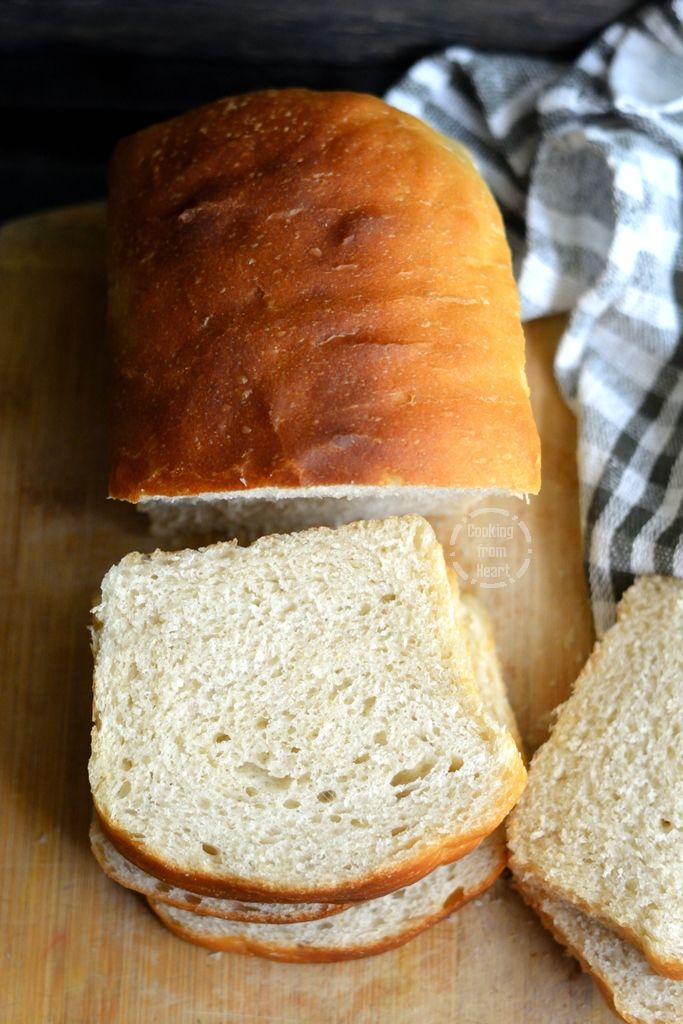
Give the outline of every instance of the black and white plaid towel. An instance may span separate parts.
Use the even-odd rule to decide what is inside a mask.
[[[580,422],[578,454],[586,564],[597,631],[601,633],[613,622],[615,602],[635,574],[683,575],[683,344],[680,328],[683,305],[683,178],[683,1],[646,7],[629,19],[613,25],[572,64],[530,57],[487,55],[457,46],[417,63],[387,96],[388,101],[462,140],[469,147],[505,214],[525,319],[568,310],[571,314],[555,360],[557,381]]]

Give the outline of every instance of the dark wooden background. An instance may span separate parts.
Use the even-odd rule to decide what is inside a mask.
[[[106,160],[116,138],[144,125],[220,95],[267,86],[304,85],[320,88],[348,88],[381,93],[419,56],[449,44],[467,44],[489,49],[572,54],[602,27],[636,5],[622,0],[338,0],[67,0],[0,0],[0,99],[2,122],[0,150],[0,220],[44,207],[96,197],[104,194]]]

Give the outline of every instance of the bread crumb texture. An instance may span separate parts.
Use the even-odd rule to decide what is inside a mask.
[[[374,876],[427,851],[492,831],[523,786],[523,767],[510,734],[484,709],[473,680],[466,641],[458,628],[442,551],[429,525],[417,516],[261,539],[247,549],[223,543],[202,550],[127,556],[105,576],[95,618],[94,720],[90,776],[95,806],[108,828],[125,835],[138,850],[176,868],[211,878],[238,878],[278,890],[314,891]]]

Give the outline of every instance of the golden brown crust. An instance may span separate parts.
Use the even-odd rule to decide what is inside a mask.
[[[553,919],[546,913],[542,909],[531,893],[526,889],[517,877],[513,875],[511,884],[538,917],[542,924],[559,944],[565,947],[568,953],[577,960],[584,972],[590,976],[611,1010],[628,1024],[648,1024],[643,1020],[626,1013],[616,1003],[613,991],[606,979],[590,966],[579,951],[573,946]]]
[[[315,486],[399,484],[456,488],[505,488],[535,493],[539,486],[539,444],[523,372],[524,344],[509,254],[497,206],[464,151],[416,120],[366,95],[285,90],[259,93],[223,100],[122,140],[111,164],[109,329],[115,370],[110,495],[126,499]]]
[[[164,912],[163,905],[151,899],[146,900],[150,907],[168,929],[181,938],[192,943],[215,951],[232,952],[284,962],[309,963],[337,962],[378,955],[405,944],[423,931],[441,921],[473,899],[481,895],[494,884],[505,866],[504,847],[501,846],[501,855],[498,862],[487,878],[477,887],[466,892],[461,889],[451,894],[439,911],[426,917],[401,933],[379,942],[342,949],[330,949],[317,947],[285,946],[277,947],[242,936],[228,936],[220,938],[198,934],[182,927],[168,917]]]
[[[340,903],[355,902],[379,897],[417,881],[437,868],[460,859],[469,853],[502,822],[521,794],[526,781],[526,773],[520,757],[516,763],[517,770],[504,801],[500,805],[494,817],[478,831],[450,840],[446,840],[397,865],[353,882],[327,888],[309,889],[300,888],[278,889],[261,884],[257,881],[250,883],[238,876],[219,877],[182,870],[176,866],[162,861],[139,848],[128,834],[112,826],[94,805],[102,831],[118,850],[134,864],[163,881],[201,895],[268,903]]]

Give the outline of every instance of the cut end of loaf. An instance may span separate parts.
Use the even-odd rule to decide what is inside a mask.
[[[185,546],[194,539],[207,544],[221,539],[236,538],[242,543],[249,543],[262,536],[275,533],[294,532],[319,526],[336,527],[356,521],[415,514],[427,517],[462,516],[480,499],[497,495],[498,491],[448,489],[444,488],[331,486],[306,488],[257,488],[220,494],[185,495],[168,498],[161,496],[143,496],[137,503],[138,509],[148,515],[153,535],[166,545]]]
[[[132,861],[198,891],[286,902],[292,900],[337,901],[389,892],[464,854],[503,819],[524,786],[524,770],[511,736],[483,708],[473,682],[469,655],[455,615],[442,552],[428,523],[416,516],[262,539],[246,549],[223,543],[200,551],[128,556],[105,577],[97,618],[93,745],[90,770],[94,801],[108,834]]]

